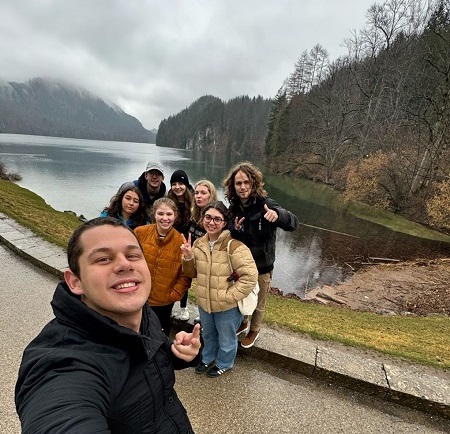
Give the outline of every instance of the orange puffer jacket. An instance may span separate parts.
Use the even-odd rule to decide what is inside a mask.
[[[156,224],[137,227],[134,231],[143,248],[144,256],[151,274],[152,286],[149,298],[150,305],[155,306],[164,306],[176,301],[180,300],[189,287],[191,282],[189,278],[183,273],[181,265],[181,258],[182,252],[180,247],[183,242],[182,236],[179,232],[172,228],[167,234],[164,239],[160,239],[159,235],[157,231]]]

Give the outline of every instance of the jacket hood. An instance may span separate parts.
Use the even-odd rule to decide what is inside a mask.
[[[138,179],[137,183],[140,190],[144,198],[148,198],[147,189],[147,181],[145,177],[146,172],[143,172]],[[162,182],[161,185],[159,193],[155,196],[155,199],[162,197],[166,195],[167,188],[164,182]]]

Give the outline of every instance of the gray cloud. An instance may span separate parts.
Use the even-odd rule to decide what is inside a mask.
[[[361,29],[364,25],[366,11],[374,0],[342,0],[338,1],[316,0],[172,0],[168,1],[152,0],[0,0],[0,50],[1,78],[11,81],[22,81],[38,76],[62,79],[81,86],[120,106],[126,111],[136,117],[148,128],[157,127],[162,119],[180,111],[202,95],[211,94],[225,100],[241,95],[272,97],[292,70],[297,59],[304,50],[310,50],[317,42],[327,49],[333,60],[347,51],[341,45],[353,29]]]

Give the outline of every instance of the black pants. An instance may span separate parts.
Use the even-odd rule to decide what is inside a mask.
[[[161,306],[151,306],[151,308],[155,313],[160,321],[161,327],[166,335],[169,336],[170,334],[171,327],[172,323],[171,318],[171,314],[174,303],[170,303],[172,304]]]

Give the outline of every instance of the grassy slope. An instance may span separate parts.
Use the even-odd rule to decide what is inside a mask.
[[[354,312],[347,309],[327,307],[273,296],[269,296],[265,319],[266,323],[285,327],[295,332],[305,333],[317,338],[331,340],[354,346],[371,349],[427,365],[446,369],[450,368],[450,318],[442,316],[422,317],[384,316],[368,313]],[[80,224],[76,217],[66,213],[56,211],[37,195],[10,182],[0,180],[0,211],[6,214],[45,239],[65,248],[68,239],[74,228]]]
[[[68,213],[60,212],[55,210],[47,204],[40,196],[9,181],[0,180],[0,212],[4,213],[26,227],[30,228],[35,234],[40,236],[50,242],[62,247],[66,247],[68,239],[73,231],[81,222],[74,216]]]

